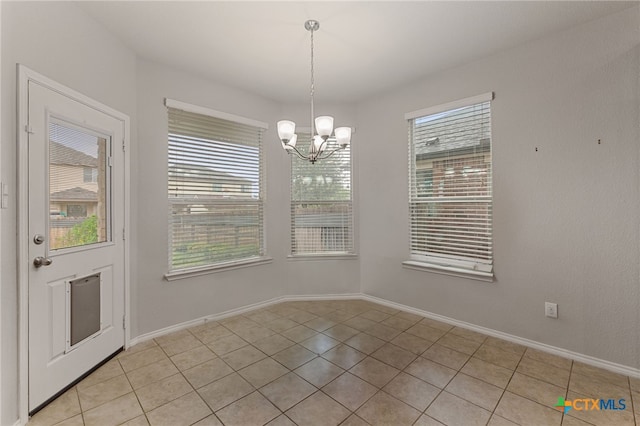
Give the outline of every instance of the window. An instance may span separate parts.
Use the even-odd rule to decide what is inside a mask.
[[[185,272],[217,268],[260,259],[264,255],[263,220],[263,167],[262,134],[266,124],[173,101],[167,99],[168,113],[168,190],[169,212],[169,258],[170,272]]]
[[[410,267],[422,267],[456,275],[475,276],[485,279],[492,279],[492,183],[490,102],[494,97],[491,93],[441,106],[407,114],[409,129],[410,173],[410,261],[404,264]]]
[[[83,170],[83,182],[86,183],[97,183],[98,179],[98,168],[84,167]]]
[[[87,206],[83,204],[70,204],[68,205],[67,206],[67,217],[82,218],[87,217]]]
[[[312,164],[291,155],[291,247],[292,255],[345,255],[354,254],[353,230],[351,153],[349,146],[345,149],[338,151],[328,158]],[[300,140],[310,140],[310,134],[299,134]]]

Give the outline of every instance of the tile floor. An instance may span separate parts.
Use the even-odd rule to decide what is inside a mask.
[[[640,425],[640,380],[620,375],[374,303],[359,301],[289,302],[184,330],[139,344],[120,354],[34,416],[28,425],[222,425],[461,425]],[[626,410],[579,411],[574,409],[565,414],[554,407],[560,396],[571,400],[581,398],[612,398],[626,400]]]

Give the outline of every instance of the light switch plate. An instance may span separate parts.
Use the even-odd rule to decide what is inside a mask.
[[[4,183],[0,183],[0,208],[5,209],[9,208],[8,207],[9,201],[9,193],[8,184]]]

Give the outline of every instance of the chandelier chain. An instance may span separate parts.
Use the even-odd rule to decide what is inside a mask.
[[[320,28],[319,21],[313,20],[307,20],[305,23],[305,29],[311,32],[310,39],[310,94],[311,130],[309,151],[308,155],[303,154],[296,146],[297,134],[295,134],[295,122],[288,120],[284,120],[278,121],[278,134],[284,149],[290,154],[294,154],[301,159],[310,161],[312,164],[319,160],[326,159],[336,152],[344,149],[350,144],[351,136],[351,127],[343,127],[336,129],[335,139],[332,141],[337,142],[337,146],[330,149],[326,150],[330,136],[333,132],[333,117],[329,116],[322,116],[317,118],[321,126],[322,135],[316,135],[317,130],[314,103],[315,86],[314,51],[314,32]]]
[[[315,87],[314,74],[314,29],[310,29],[311,37],[310,36],[311,42],[311,60],[310,64],[311,74],[311,84],[310,88],[311,106],[311,126],[312,146],[313,144],[313,135],[315,134],[314,117],[315,117],[314,112],[314,91]]]

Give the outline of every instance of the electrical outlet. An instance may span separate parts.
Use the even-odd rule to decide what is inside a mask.
[[[546,302],[545,303],[545,316],[551,318],[557,319],[558,317],[558,307],[556,303]]]

